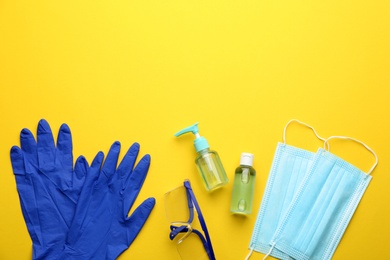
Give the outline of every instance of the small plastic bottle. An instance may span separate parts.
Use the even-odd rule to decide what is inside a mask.
[[[200,174],[203,181],[205,187],[207,191],[211,191],[226,185],[229,181],[223,166],[217,152],[209,149],[210,146],[205,138],[200,136],[198,132],[197,122],[193,125],[183,129],[175,134],[176,137],[186,133],[192,132],[196,137],[194,144],[196,151],[198,155],[195,161],[198,170]]]
[[[249,153],[242,153],[240,161],[240,166],[236,168],[235,173],[230,211],[233,213],[242,214],[251,214],[252,210],[254,191],[254,187],[256,176],[256,170],[252,167],[253,163],[254,155]]]

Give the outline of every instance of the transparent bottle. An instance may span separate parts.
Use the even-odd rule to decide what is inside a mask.
[[[194,124],[181,130],[174,135],[177,137],[183,135],[181,134],[191,133],[195,135],[194,146],[198,155],[195,161],[198,170],[200,174],[205,187],[207,191],[211,191],[221,187],[228,183],[229,181],[223,166],[217,152],[209,149],[210,147],[206,139],[198,134],[198,123]]]
[[[197,168],[201,175],[206,190],[211,191],[223,186],[228,183],[228,179],[217,152],[211,150],[207,148],[198,152],[198,156],[195,161]]]
[[[254,187],[256,176],[256,172],[253,167],[253,154],[247,153],[242,153],[240,161],[240,166],[236,168],[235,173],[230,211],[237,214],[250,214],[252,211],[254,191]]]

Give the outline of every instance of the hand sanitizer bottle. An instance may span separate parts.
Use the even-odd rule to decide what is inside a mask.
[[[253,154],[247,153],[242,153],[240,161],[240,166],[236,168],[235,173],[230,211],[233,213],[242,214],[250,214],[252,211],[253,198],[254,192],[254,188],[256,173],[255,169],[252,167],[254,158]]]
[[[198,170],[200,174],[203,181],[205,187],[207,191],[211,191],[221,187],[228,183],[229,181],[220,159],[218,153],[209,149],[210,146],[205,138],[200,136],[198,132],[197,122],[193,125],[185,128],[175,134],[176,137],[186,133],[190,132],[194,134],[196,138],[194,141],[195,148],[198,155],[195,161]]]

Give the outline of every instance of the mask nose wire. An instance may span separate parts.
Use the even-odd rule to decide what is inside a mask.
[[[320,136],[313,127],[303,122],[296,119],[291,119],[286,125],[284,129],[283,136],[283,143],[286,144],[286,134],[288,126],[292,123],[295,122],[307,127],[312,130],[317,138],[325,143],[326,139]]]
[[[358,143],[365,147],[370,153],[372,153],[375,158],[375,163],[367,173],[369,176],[378,164],[378,157],[376,153],[367,145],[363,142],[354,138],[349,137],[345,136],[331,136],[325,140],[324,145],[324,149],[328,151],[330,151],[330,146],[329,141],[332,139],[340,139],[353,141]]]

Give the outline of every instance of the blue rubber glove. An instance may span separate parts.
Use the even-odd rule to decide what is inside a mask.
[[[137,197],[141,189],[147,174],[150,163],[150,155],[144,156],[134,168],[135,163],[139,152],[139,145],[136,143],[131,146],[118,167],[117,166],[118,158],[120,150],[120,142],[115,142],[111,147],[103,166],[103,153],[98,153],[91,165],[87,174],[84,187],[83,187],[72,224],[69,231],[65,248],[58,259],[116,259],[123,251],[127,249],[139,233],[149,216],[155,204],[155,198],[147,198],[128,218],[128,213]]]
[[[79,157],[73,170],[72,139],[70,129],[66,124],[61,125],[58,136],[57,145],[55,147],[53,136],[49,125],[45,120],[41,120],[38,125],[37,138],[37,143],[32,133],[27,129],[22,129],[20,137],[21,148],[16,146],[12,147],[10,153],[13,170],[15,177],[23,215],[31,238],[33,243],[33,259],[54,259],[62,249],[76,208],[76,204],[84,181],[88,166],[87,162],[84,157]]]

